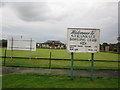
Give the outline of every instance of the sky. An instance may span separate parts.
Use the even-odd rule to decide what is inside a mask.
[[[103,42],[111,43],[115,43],[117,42],[118,32],[118,0],[112,0],[104,2],[103,0],[98,1],[96,0],[68,0],[63,0],[51,1],[46,0],[38,2],[35,0],[33,1],[21,2],[22,0],[19,2],[10,2],[5,1],[0,3],[0,19],[2,19],[1,23],[0,24],[1,31],[0,32],[0,38],[7,39],[12,37],[15,38],[25,38],[30,39],[30,38],[34,39],[38,42],[44,42],[47,40],[59,40],[62,42],[66,43],[67,41],[67,28],[72,27],[74,27],[95,28],[100,29],[100,43],[105,43]]]

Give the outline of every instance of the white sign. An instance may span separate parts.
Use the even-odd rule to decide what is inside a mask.
[[[23,50],[36,51],[36,41],[31,39],[15,39],[11,38],[13,39],[8,39],[7,42],[7,50]]]
[[[68,28],[67,33],[67,51],[70,52],[88,52],[92,53],[99,52],[99,48],[100,36],[100,29],[85,28]]]

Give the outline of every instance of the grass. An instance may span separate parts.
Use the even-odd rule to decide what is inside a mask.
[[[107,78],[99,77],[94,79],[94,81],[91,81],[90,78],[86,77],[75,77],[74,80],[70,80],[70,76],[47,75],[33,74],[11,74],[3,76],[2,81],[3,79],[2,85],[3,83],[3,88],[118,88],[118,78]],[[30,51],[13,51],[13,57],[29,57],[31,54],[31,57],[36,58],[49,58],[50,52],[52,52],[52,58],[57,58],[62,59],[64,60],[52,60],[51,67],[54,68],[70,68],[71,61],[67,61],[63,59],[70,59],[70,53],[66,52],[66,50],[48,49],[37,49],[37,51],[33,51],[30,55]],[[6,66],[15,66],[34,67],[49,67],[49,60],[29,59],[19,59],[13,58],[12,60],[9,58],[7,58],[6,61]],[[118,62],[94,62],[94,68],[97,69],[118,69]],[[95,60],[118,60],[118,54],[103,52],[98,52],[100,53],[95,53]],[[74,69],[91,69],[91,62],[89,61],[74,61]],[[86,60],[90,60],[91,56],[91,54],[89,53],[75,53],[74,56],[75,59]],[[4,55],[5,48],[2,48],[2,51],[1,56],[5,56]],[[10,56],[11,54],[9,50],[7,50],[7,56]],[[1,61],[3,64],[3,59],[0,59],[0,63]]]
[[[2,76],[0,76],[0,90],[2,87]]]
[[[91,78],[85,77],[75,77],[74,80],[70,80],[70,77],[68,76],[63,76],[51,75],[53,76],[49,75],[45,75],[33,74],[9,74],[11,75],[7,75],[3,76],[3,88],[118,88],[118,78],[107,78],[99,77],[95,78],[92,82],[90,79]]]
[[[31,57],[29,56],[36,58],[36,57],[41,58],[49,58],[50,56],[50,51],[52,54],[52,58],[66,59],[70,59],[71,57],[70,53],[69,53],[64,49],[40,49],[38,47],[36,51],[32,51],[30,55],[30,51],[24,51],[14,50],[13,53],[13,57]],[[95,53],[95,60],[118,60],[118,54],[112,53],[102,52],[98,52],[100,53]],[[75,59],[86,60],[90,60],[91,58],[91,54],[89,53],[75,53],[74,56]],[[2,56],[4,56],[4,53],[6,48],[2,48]],[[7,50],[7,56],[11,56],[11,54],[9,50]]]
[[[38,49],[37,47],[37,51],[33,51],[31,54],[31,58],[32,57],[37,59],[22,59],[14,58],[12,60],[9,58],[6,59],[6,66],[16,66],[33,67],[49,67],[49,60],[39,59],[36,58],[49,58],[50,52],[52,52],[52,58],[54,58],[63,59],[61,60],[52,60],[51,67],[54,68],[70,68],[71,62],[72,61],[63,60],[65,59],[70,59],[70,53],[66,52],[66,50],[61,49],[57,50],[59,49]],[[118,62],[94,62],[94,69],[116,69],[120,68],[118,66]],[[95,60],[118,60],[118,54],[102,52],[98,52],[100,53],[95,53]],[[91,61],[74,61],[74,69],[91,69]],[[19,51],[15,50],[14,52],[13,50],[13,57],[27,57],[29,58],[30,54],[30,51]],[[75,59],[86,60],[90,60],[91,56],[90,58],[90,53],[75,53],[74,57]],[[5,48],[2,48],[2,56],[4,56],[4,54]],[[9,50],[7,50],[7,56],[10,56],[11,54]],[[1,59],[3,60],[0,60],[1,63],[4,59]]]

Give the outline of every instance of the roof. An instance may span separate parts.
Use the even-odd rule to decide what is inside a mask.
[[[59,44],[64,44],[59,41],[55,40],[48,40],[45,42],[43,43],[54,43],[52,42]]]

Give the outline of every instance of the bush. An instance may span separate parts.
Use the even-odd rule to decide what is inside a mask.
[[[117,52],[117,48],[113,48],[113,51],[116,52]]]

